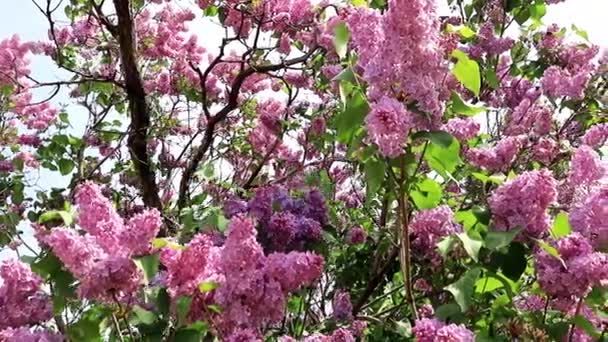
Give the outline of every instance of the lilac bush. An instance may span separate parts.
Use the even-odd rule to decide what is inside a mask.
[[[602,341],[608,338],[608,164],[606,160],[608,133],[608,54],[589,41],[583,29],[544,22],[546,13],[563,0],[446,0],[450,13],[439,16],[441,0],[111,0],[36,0],[36,13],[49,27],[40,41],[25,41],[17,35],[0,39],[0,249],[9,258],[0,263],[0,341],[326,341]],[[36,62],[44,58],[58,70],[56,79],[41,79]]]

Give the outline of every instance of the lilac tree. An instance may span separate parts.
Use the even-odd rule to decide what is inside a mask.
[[[593,341],[606,339],[608,261],[608,166],[606,162],[608,60],[580,29],[546,25],[541,21],[554,0],[447,0],[451,15],[441,17],[435,0],[69,0],[32,0],[48,27],[48,40],[23,42],[17,35],[0,41],[0,246],[13,251],[14,258],[0,264],[0,341],[475,341],[548,340]],[[33,55],[51,60],[65,78],[43,81],[32,70]]]

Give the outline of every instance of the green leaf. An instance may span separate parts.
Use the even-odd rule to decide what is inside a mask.
[[[439,319],[443,321],[455,321],[455,317],[463,316],[461,308],[458,304],[454,303],[447,303],[449,304],[444,304],[438,307],[435,311],[435,316]]]
[[[509,248],[506,254],[495,252],[492,257],[492,263],[497,264],[497,265],[506,277],[517,282],[526,269],[527,265],[527,256],[525,247],[520,243],[514,242],[509,245]]]
[[[202,293],[207,293],[219,287],[219,284],[215,282],[203,282],[198,285],[199,291]]]
[[[588,319],[581,315],[576,315],[574,319],[574,321],[575,325],[583,330],[589,335],[595,339],[599,339],[600,335],[595,326]]]
[[[341,59],[345,57],[347,52],[348,43],[350,38],[350,33],[348,28],[344,22],[337,24],[335,30],[334,44],[336,52]]]
[[[204,10],[204,15],[207,16],[212,17],[216,16],[219,12],[219,8],[217,6],[211,5]]]
[[[454,75],[463,85],[477,96],[479,96],[481,85],[480,69],[478,64],[475,60],[470,59],[466,53],[460,50],[453,50],[452,56],[458,60],[451,71]]]
[[[143,323],[148,325],[152,324],[157,320],[157,316],[152,312],[145,309],[138,305],[134,305],[136,306],[133,306],[133,311],[138,319]]]
[[[353,6],[358,7],[366,7],[367,5],[367,1],[365,0],[350,0],[350,2]]]
[[[546,12],[546,5],[544,4],[544,0],[540,1],[537,0],[536,3],[530,6],[530,16],[536,23],[540,23],[541,19],[545,16]]]
[[[460,153],[460,145],[455,138],[447,149],[433,142],[428,146],[424,157],[430,167],[441,175],[445,179],[450,178],[451,174],[455,171],[457,166],[461,164]]]
[[[412,336],[412,328],[411,324],[407,321],[396,321],[395,324],[395,332],[399,335],[403,337],[407,338]]]
[[[565,336],[567,336],[568,333],[571,325],[566,322],[561,321],[556,323],[548,325],[546,329],[553,341],[559,341],[563,340]]]
[[[481,269],[477,268],[474,268],[467,271],[459,280],[452,284],[445,287],[445,290],[451,293],[454,297],[456,302],[460,307],[463,312],[467,311],[472,302],[475,290],[475,284],[481,273]]]
[[[550,232],[553,237],[557,239],[564,237],[570,234],[571,228],[569,221],[569,217],[568,213],[564,212],[560,212],[560,213],[556,215],[553,225]]]
[[[57,162],[61,175],[67,175],[71,173],[75,166],[75,164],[72,160],[63,158],[64,159],[61,159]]]
[[[452,91],[451,99],[452,103],[452,111],[459,114],[466,116],[474,116],[487,110],[484,106],[476,107],[468,104],[463,101],[458,93]]]
[[[530,17],[530,12],[529,8],[525,7],[520,7],[514,12],[514,16],[516,21],[519,25],[523,25]]]
[[[385,173],[385,163],[382,161],[374,159],[370,159],[364,164],[367,186],[367,199],[370,200],[374,198],[376,193],[380,188],[384,179]]]
[[[141,257],[134,260],[136,265],[141,269],[144,274],[145,281],[150,284],[151,279],[156,275],[159,269],[160,259],[158,253],[153,254]]]
[[[444,259],[446,259],[447,255],[451,250],[455,242],[455,240],[454,236],[447,236],[438,243],[437,244],[437,249],[439,253],[442,257]]]
[[[471,210],[474,215],[479,222],[485,225],[488,225],[490,221],[491,216],[489,211],[487,208],[476,205],[477,206],[473,206]]]
[[[346,107],[344,111],[339,114],[336,124],[337,126],[338,140],[343,143],[349,143],[357,130],[361,128],[363,124],[366,115],[370,109],[367,101],[364,95],[361,91],[355,91],[352,97],[346,100]]]
[[[484,72],[484,78],[486,82],[492,89],[496,89],[499,88],[500,82],[495,71],[494,70],[490,68],[486,68]]]
[[[81,316],[80,320],[73,324],[69,325],[67,330],[71,341],[102,341],[100,330],[100,326],[103,316],[95,307],[86,312]]]
[[[571,28],[576,34],[584,39],[589,42],[589,38],[588,33],[584,30],[577,27],[576,25],[572,24]]]
[[[152,241],[152,244],[153,248],[159,249],[161,248],[168,247],[175,250],[181,250],[185,249],[185,247],[181,245],[168,240],[163,238],[157,238]]]
[[[469,27],[467,26],[461,26],[457,31],[460,35],[462,37],[466,39],[468,38],[472,38],[476,36],[476,32]]]
[[[14,85],[10,84],[8,84],[0,86],[0,95],[7,96],[11,95],[14,90]]]
[[[442,195],[442,190],[440,185],[435,181],[426,177],[422,182],[415,184],[415,189],[409,194],[418,209],[430,209],[436,207],[440,203]]]
[[[53,211],[48,211],[39,216],[38,223],[44,223],[55,220],[62,220],[66,226],[70,226],[73,222],[73,218],[72,214],[66,211],[51,210]]]
[[[51,277],[59,272],[62,272],[62,263],[53,253],[49,252],[42,257],[35,260],[31,262],[31,269],[36,273],[45,279]]]
[[[165,317],[167,317],[170,315],[171,303],[171,299],[166,289],[162,288],[160,289],[159,289],[155,299],[155,303],[158,308],[159,312]]]
[[[180,329],[175,332],[174,340],[176,341],[183,342],[200,342],[203,336],[202,335],[200,331],[193,329]]]
[[[349,82],[355,84],[356,82],[356,75],[352,68],[353,67],[347,67],[332,79],[332,81],[344,81]]]
[[[184,323],[188,314],[189,313],[192,302],[192,298],[190,297],[182,296],[177,299],[176,306],[178,321],[180,325]]]
[[[479,279],[478,279],[476,283],[475,284],[476,289],[476,293],[486,293],[491,292],[497,289],[503,288],[504,284],[499,280],[493,277],[484,277]]]
[[[486,236],[484,240],[484,246],[489,249],[496,250],[504,247],[509,245],[514,239],[521,230],[521,228],[517,228],[509,231],[489,231]]]
[[[506,11],[509,12],[518,7],[521,6],[521,1],[523,0],[507,0],[506,5]]]
[[[464,232],[456,235],[461,241],[465,250],[470,257],[476,262],[478,262],[478,260],[479,252],[483,244],[483,242],[478,240],[475,240],[469,237],[466,232]]]
[[[497,273],[487,270],[487,275],[498,281],[502,283],[502,287],[507,293],[507,300],[509,303],[511,302],[513,297],[515,296],[514,291],[517,287],[517,282],[507,277],[501,273]]]
[[[207,308],[216,313],[220,314],[224,311],[223,310],[219,305],[213,304],[209,304],[211,305],[207,305]]]
[[[544,241],[537,239],[536,241],[539,245],[545,252],[559,260],[566,269],[566,265],[564,261],[561,257],[558,250],[554,247]]]
[[[557,249],[544,241],[540,240],[537,240],[537,242],[543,250],[549,254],[550,255],[556,258],[561,259],[559,252]]]
[[[13,202],[13,204],[19,205],[23,202],[24,198],[24,192],[25,186],[23,182],[19,181],[15,181],[12,186],[11,188],[12,188],[11,198]],[[20,160],[22,159],[18,159],[16,160]]]
[[[444,148],[448,148],[454,140],[453,136],[447,132],[443,131],[423,131],[415,133],[411,136],[413,140],[424,138],[429,139],[433,143],[438,145]]]

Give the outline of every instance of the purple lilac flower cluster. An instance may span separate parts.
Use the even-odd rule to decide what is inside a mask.
[[[300,250],[304,248],[306,243],[319,241],[324,226],[328,224],[328,214],[324,196],[319,190],[313,189],[305,192],[302,198],[291,197],[285,189],[279,187],[269,186],[255,190],[254,196],[247,202],[236,199],[226,201],[224,208],[225,215],[230,218],[240,213],[247,213],[258,221],[259,229],[259,238],[266,250],[271,251]]]

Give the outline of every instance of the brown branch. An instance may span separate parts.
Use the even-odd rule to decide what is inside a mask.
[[[227,104],[215,115],[208,119],[202,143],[195,152],[184,172],[180,184],[177,205],[179,211],[183,208],[188,200],[188,189],[193,176],[204,156],[213,143],[215,130],[216,126],[226,118],[230,112],[237,108],[238,104],[238,98],[242,85],[248,77],[257,73],[266,73],[280,70],[288,66],[305,62],[317,51],[318,47],[312,47],[309,52],[299,57],[287,60],[281,63],[261,66],[250,66],[239,73],[236,77],[232,85],[229,95]]]
[[[154,172],[151,167],[147,150],[148,132],[150,125],[150,115],[145,92],[139,71],[135,55],[135,42],[129,0],[114,0],[118,22],[116,27],[117,37],[120,49],[120,55],[131,118],[131,128],[128,140],[128,145],[132,160],[139,176],[143,201],[146,206],[156,208],[162,211],[162,207]]]
[[[380,271],[372,277],[369,281],[367,286],[357,301],[353,306],[353,316],[357,316],[369,298],[374,292],[376,289],[386,278],[387,273],[390,271],[395,262],[395,258],[399,255],[400,251],[400,247],[393,247],[388,257],[387,261]]]

